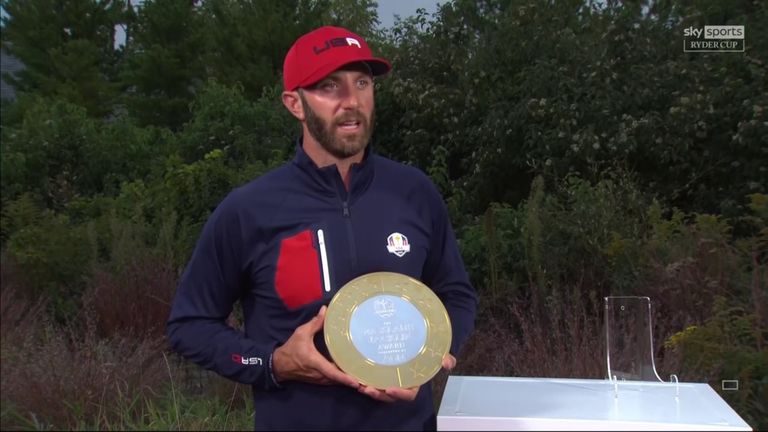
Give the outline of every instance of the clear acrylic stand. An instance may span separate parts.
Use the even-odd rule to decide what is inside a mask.
[[[633,296],[609,296],[604,298],[605,312],[606,355],[607,377],[613,384],[615,397],[618,398],[620,381],[648,381],[665,383],[657,373],[654,360],[653,339],[651,316],[651,303],[649,297]],[[677,376],[673,373],[670,377],[670,384],[675,384],[675,398],[679,397],[679,386]]]

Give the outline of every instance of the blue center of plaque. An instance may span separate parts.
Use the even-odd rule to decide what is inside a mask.
[[[354,347],[364,356],[372,362],[383,365],[398,365],[409,361],[418,355],[424,346],[427,334],[427,327],[424,318],[415,306],[401,297],[390,295],[376,295],[362,302],[352,313],[349,326],[350,334]]]

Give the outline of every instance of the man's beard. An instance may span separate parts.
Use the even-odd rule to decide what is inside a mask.
[[[356,109],[341,116],[329,122],[324,121],[313,111],[302,94],[300,94],[303,108],[306,118],[307,125],[310,135],[330,154],[339,159],[344,159],[356,155],[366,147],[372,135],[375,116],[373,110],[371,113],[370,123],[360,111]],[[338,136],[335,132],[336,127],[346,121],[357,121],[361,130],[361,134],[342,136]]]

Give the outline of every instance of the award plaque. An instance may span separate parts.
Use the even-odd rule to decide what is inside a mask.
[[[331,301],[326,312],[324,328],[325,341],[332,359],[342,371],[357,378],[363,384],[377,388],[399,387],[404,388],[419,386],[430,380],[442,368],[442,359],[449,351],[452,335],[450,320],[443,304],[431,289],[418,280],[402,274],[390,272],[376,272],[361,276],[350,281],[337,292]]]

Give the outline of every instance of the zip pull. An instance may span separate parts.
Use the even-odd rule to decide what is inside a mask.
[[[327,255],[325,242],[323,230],[320,228],[317,232],[318,242],[320,249],[321,260],[323,276],[324,289],[326,292],[330,292],[330,280],[329,275]]]
[[[347,201],[343,201],[343,216],[346,217],[350,217],[350,213]]]

